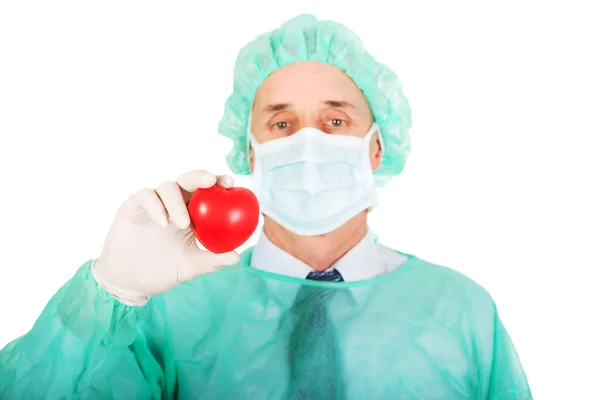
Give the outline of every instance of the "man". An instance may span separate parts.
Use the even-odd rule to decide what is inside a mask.
[[[251,42],[241,52],[236,64],[234,91],[228,101],[219,131],[235,142],[228,160],[234,174],[250,174],[266,220],[257,245],[240,255],[234,252],[215,254],[197,249],[185,206],[193,191],[217,185],[233,187],[232,178],[201,171],[186,172],[176,181],[136,192],[119,209],[100,257],[84,264],[51,300],[29,333],[7,345],[0,354],[0,398],[145,399],[149,398],[224,399],[531,399],[528,383],[510,339],[499,318],[494,303],[485,290],[457,272],[377,244],[367,226],[368,211],[377,205],[376,187],[402,171],[409,149],[410,109],[395,74],[368,55],[357,37],[345,27],[304,14]]]

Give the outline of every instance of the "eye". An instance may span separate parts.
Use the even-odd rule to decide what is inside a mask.
[[[330,122],[333,127],[341,127],[343,125],[344,121],[341,119],[334,119],[330,120]]]
[[[278,122],[274,125],[278,128],[277,129],[283,130],[289,127],[289,123],[285,121],[279,121],[281,122]]]

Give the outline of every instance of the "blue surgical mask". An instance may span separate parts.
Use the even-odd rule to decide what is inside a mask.
[[[304,128],[287,137],[259,144],[249,131],[249,137],[255,156],[253,176],[253,189],[259,200],[262,212],[290,231],[300,235],[318,235],[330,232],[338,228],[360,212],[378,206],[378,201],[375,182],[369,156],[370,140],[375,133],[379,134],[379,127],[375,123],[363,138],[352,137],[339,134],[328,134],[311,127]]]

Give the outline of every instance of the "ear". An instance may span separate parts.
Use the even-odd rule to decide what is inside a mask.
[[[382,153],[383,153],[381,144],[379,140],[379,135],[373,135],[370,142],[370,146],[369,153],[372,170],[375,171],[380,167],[382,160]]]
[[[255,156],[254,151],[252,147],[250,147],[249,154],[249,163],[251,172],[253,173],[255,160]]]

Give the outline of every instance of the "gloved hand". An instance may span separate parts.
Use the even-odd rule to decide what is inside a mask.
[[[233,265],[239,261],[239,255],[234,251],[221,254],[215,254],[199,248],[190,227],[190,220],[186,205],[194,191],[200,188],[209,188],[216,184],[228,188],[233,186],[233,179],[228,176],[217,176],[204,171],[191,171],[180,176],[176,182],[167,182],[154,189],[142,189],[127,199],[119,209],[105,241],[100,257],[93,262],[92,274],[98,283],[122,303],[129,305],[144,305],[150,297],[167,291],[178,284],[200,275],[213,272],[224,266]]]

